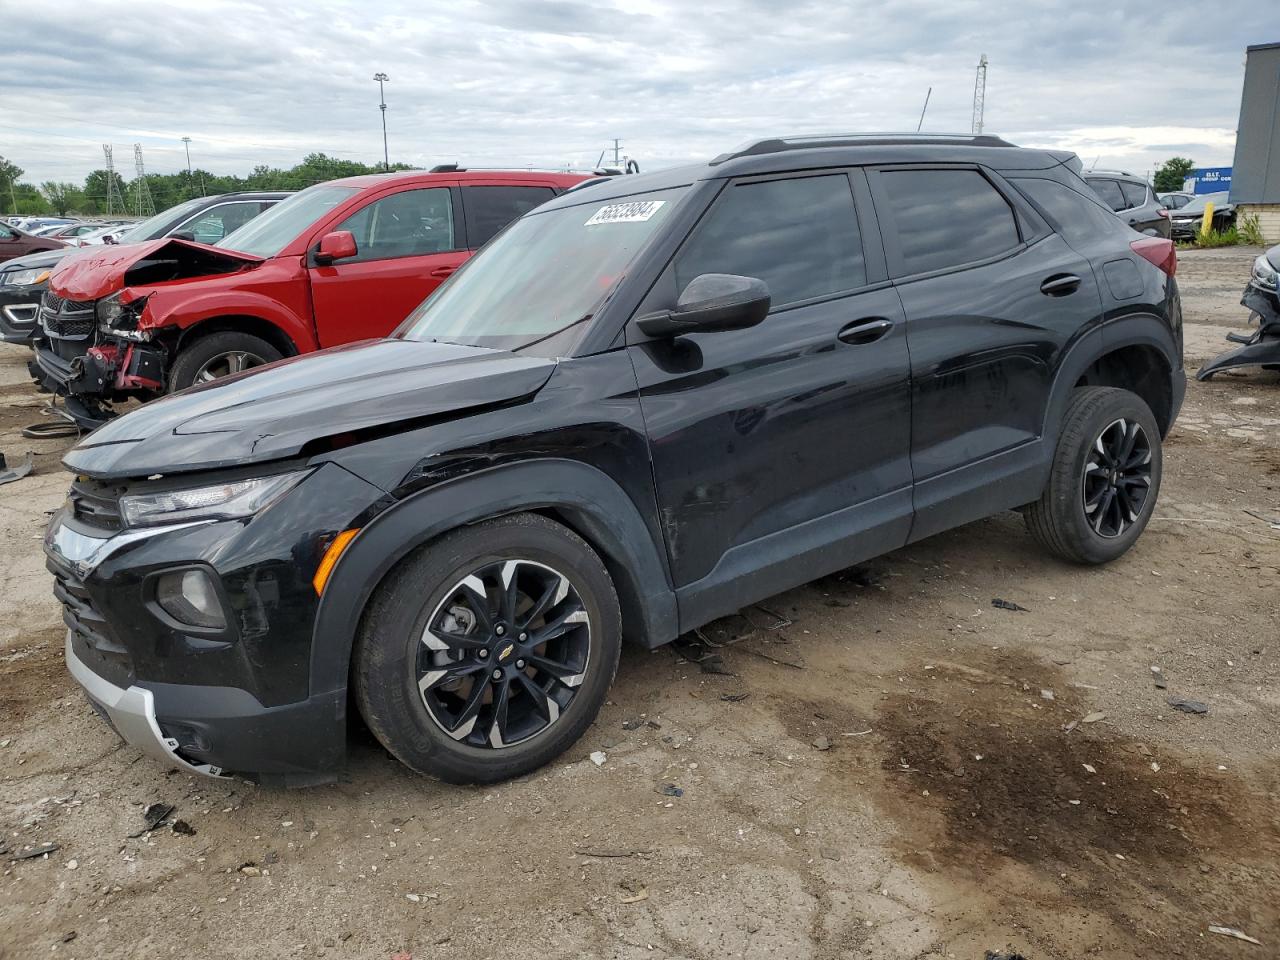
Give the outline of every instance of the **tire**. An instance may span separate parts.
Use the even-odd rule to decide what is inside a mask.
[[[1162,473],[1162,453],[1160,432],[1150,408],[1139,396],[1126,390],[1109,387],[1088,387],[1075,390],[1066,409],[1048,481],[1040,498],[1023,513],[1026,524],[1033,537],[1050,552],[1067,561],[1083,564],[1102,564],[1118,558],[1130,548],[1144,530],[1157,502]],[[1116,455],[1133,436],[1132,452],[1122,460]],[[1115,461],[1121,469],[1107,469]]]
[[[235,331],[223,331],[200,337],[186,344],[180,351],[170,367],[167,392],[172,393],[189,387],[198,382],[205,382],[281,359],[284,355],[274,346],[256,335]],[[236,362],[239,357],[239,370]]]
[[[413,770],[453,783],[490,783],[521,775],[542,766],[568,749],[595,719],[615,675],[621,646],[621,618],[617,595],[606,568],[590,546],[568,528],[537,514],[516,514],[461,528],[425,545],[404,559],[377,588],[363,617],[353,657],[352,680],[357,706],[371,732],[392,755]],[[504,607],[503,583],[514,584],[515,600]],[[477,579],[485,588],[483,605],[478,599]],[[555,635],[561,633],[539,647],[538,637]],[[507,708],[499,721],[499,703]]]

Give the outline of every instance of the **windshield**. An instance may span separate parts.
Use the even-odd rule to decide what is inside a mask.
[[[326,185],[322,184],[308,188],[290,196],[217,242],[215,246],[263,257],[274,257],[300,234],[328,212],[359,192],[358,188]]]
[[[579,339],[642,248],[668,218],[687,188],[679,188],[528,214],[508,228],[411,314],[396,334],[405,339],[441,341],[516,350],[543,345],[536,353],[564,356]]]

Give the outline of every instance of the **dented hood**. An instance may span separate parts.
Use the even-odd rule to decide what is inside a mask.
[[[408,428],[434,418],[528,398],[545,384],[556,366],[555,361],[486,348],[406,340],[388,339],[352,344],[282,361],[154,401],[93,431],[66,455],[63,463],[72,471],[106,479],[186,472],[292,457],[310,443],[370,428]]]
[[[261,263],[263,258],[230,250],[172,238],[161,238],[141,243],[121,245],[105,245],[79,248],[83,253],[63,260],[50,278],[50,290],[63,297],[75,300],[95,300],[117,292],[125,287],[235,272]]]

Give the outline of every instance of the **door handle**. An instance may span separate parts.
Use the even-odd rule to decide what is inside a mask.
[[[1040,289],[1043,294],[1050,296],[1064,296],[1075,292],[1079,287],[1082,281],[1080,277],[1072,274],[1058,274],[1048,278],[1041,284]]]
[[[844,343],[857,345],[871,343],[883,337],[893,328],[895,322],[883,317],[870,317],[853,321],[841,329],[837,335],[838,339]]]
[[[430,272],[429,276],[433,278],[446,278],[456,271],[457,267],[455,266],[445,266],[434,269]]]

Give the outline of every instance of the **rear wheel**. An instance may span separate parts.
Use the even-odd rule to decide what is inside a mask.
[[[266,340],[251,334],[235,331],[224,331],[201,337],[185,345],[179,352],[170,369],[168,392],[175,392],[196,384],[208,382],[281,359],[283,354]]]
[[[1063,559],[1083,564],[1099,564],[1113,560],[1128,550],[1146,527],[1157,499],[1163,469],[1160,431],[1147,404],[1133,392],[1111,387],[1089,387],[1076,390],[1068,405],[1049,478],[1042,496],[1025,511],[1024,518],[1031,533],[1044,547]]]
[[[353,663],[354,688],[361,713],[376,738],[406,766],[451,782],[495,782],[538,768],[572,745],[597,715],[617,668],[621,635],[619,605],[606,568],[588,544],[567,528],[539,515],[520,514],[461,528],[427,545],[403,561],[377,590],[363,621]]]

